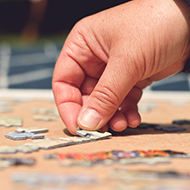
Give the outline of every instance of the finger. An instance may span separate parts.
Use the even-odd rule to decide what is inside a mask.
[[[142,73],[138,73],[138,69],[135,65],[135,63],[128,60],[127,61],[122,59],[120,55],[113,58],[109,60],[106,68],[96,86],[83,107],[80,112],[78,119],[78,123],[80,127],[85,129],[92,130],[97,130],[104,126],[111,118],[114,115],[122,101],[139,79]],[[124,62],[129,62],[129,65]]]
[[[129,92],[127,96],[124,100],[120,106],[120,110],[122,111],[126,118],[128,125],[128,126],[132,127],[136,127],[140,124],[141,120],[140,114],[138,113],[138,109],[137,105],[142,95],[142,90],[140,89],[141,88],[133,87],[131,91]]]
[[[135,127],[139,125],[141,119],[140,119],[137,108],[137,104],[140,99],[142,95],[142,90],[136,87],[133,87],[127,96],[119,107],[119,109],[111,119],[109,122],[110,126],[111,129],[115,131],[123,131],[128,126]]]
[[[88,95],[91,94],[91,93],[96,85],[98,80],[98,79],[88,76],[86,76],[82,84],[80,89],[82,94],[84,95]]]
[[[64,123],[72,134],[75,134],[77,126],[77,119],[76,119],[79,113],[79,111],[83,103],[81,94],[79,89],[84,79],[85,75],[83,71],[79,65],[70,57],[66,55],[62,56],[62,55],[58,58],[54,71],[52,85],[54,95],[56,104],[57,105],[60,116]],[[68,63],[66,64],[61,64],[63,63]]]
[[[81,108],[81,105],[75,103],[69,102],[70,103],[65,103],[61,104],[58,106],[58,110],[60,114],[61,118],[63,121],[65,125],[71,134],[76,135],[77,127],[77,119],[79,112]]]
[[[137,109],[129,109],[126,113],[126,117],[128,125],[129,126],[135,128],[136,127],[141,123],[141,119],[140,114],[139,114]]]
[[[99,130],[102,132],[102,133],[107,132],[109,127],[108,128],[108,124],[104,126]]]
[[[126,118],[121,111],[118,110],[110,120],[109,123],[111,129],[118,132],[122,131],[127,128],[127,124],[128,126]]]

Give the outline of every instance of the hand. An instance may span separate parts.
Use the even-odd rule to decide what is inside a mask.
[[[55,67],[52,84],[55,100],[61,117],[70,132],[75,135],[77,125],[84,129],[91,130],[96,130],[101,129],[105,132],[109,127],[116,131],[122,131],[128,126],[135,127],[139,125],[141,121],[138,111],[137,104],[141,97],[143,88],[155,81],[160,80],[182,70],[190,52],[189,38],[190,34],[189,30],[190,22],[190,10],[185,1],[179,0],[162,0],[158,1],[152,0],[135,0],[85,18],[78,22],[67,37]]]

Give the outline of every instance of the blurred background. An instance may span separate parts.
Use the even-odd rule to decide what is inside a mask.
[[[0,0],[0,89],[51,89],[51,82],[54,65],[64,43],[66,37],[73,26],[77,21],[84,17],[114,6],[126,2],[123,0],[98,0],[94,1],[84,0],[72,0],[68,1],[64,0]],[[184,74],[180,72],[176,75],[155,83],[150,86],[147,90],[180,91],[189,91],[190,87],[190,77],[189,73]]]

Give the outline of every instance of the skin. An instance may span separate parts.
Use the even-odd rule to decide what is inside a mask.
[[[186,61],[190,55],[190,45],[189,41],[190,33],[190,9],[184,0],[136,0],[120,5],[85,18],[78,22],[73,28],[67,38],[55,66],[52,84],[55,100],[61,117],[66,126],[71,133],[75,135],[77,126],[87,130],[98,130],[107,131],[109,127],[116,131],[122,131],[128,126],[135,127],[139,125],[141,120],[137,105],[142,95],[142,89],[149,85],[154,81],[160,80],[176,73],[182,70]]]

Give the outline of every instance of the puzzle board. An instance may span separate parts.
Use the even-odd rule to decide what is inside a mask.
[[[158,164],[153,166],[142,164],[118,165],[120,164],[108,165],[96,165],[92,167],[75,166],[67,167],[60,166],[57,161],[53,159],[51,160],[44,159],[45,155],[60,153],[64,154],[73,152],[78,153],[91,153],[118,150],[130,151],[137,150],[172,150],[190,153],[190,125],[185,125],[186,131],[175,133],[168,133],[161,131],[154,130],[153,128],[143,129],[127,129],[121,133],[113,133],[113,136],[109,139],[59,148],[47,150],[42,150],[26,154],[21,152],[14,154],[0,154],[0,157],[13,157],[32,158],[36,159],[36,164],[32,166],[13,166],[0,170],[0,182],[2,189],[12,189],[16,190],[29,189],[45,189],[45,188],[38,188],[23,184],[13,182],[12,177],[15,172],[27,172],[25,173],[38,172],[44,174],[55,174],[59,175],[66,174],[80,174],[95,175],[98,179],[102,179],[104,182],[89,184],[70,184],[66,186],[66,189],[82,189],[86,188],[95,189],[114,189],[115,184],[108,176],[113,169],[125,169],[135,171],[143,170],[156,171],[163,171],[174,170],[178,172],[185,172],[190,173],[190,159],[178,158],[172,159],[172,163],[162,164]],[[46,138],[70,137],[69,134],[64,125],[58,116],[56,120],[46,121],[33,120],[34,113],[30,110],[35,109],[50,109],[55,107],[51,91],[47,92],[40,92],[34,93],[20,91],[10,92],[1,92],[0,101],[12,101],[11,106],[12,112],[0,113],[0,116],[17,116],[22,118],[22,128],[29,128],[35,127],[42,128],[48,128],[50,132],[44,133]],[[139,104],[142,110],[141,114],[142,118],[142,122],[160,124],[171,124],[172,120],[177,119],[190,119],[190,94],[186,93],[179,93],[175,95],[171,93],[160,93],[150,94],[145,92],[145,95]],[[14,146],[32,142],[31,139],[16,141],[4,137],[4,135],[15,131],[16,127],[6,127],[0,126],[0,142],[1,146]],[[143,104],[154,105],[149,111],[144,111]],[[60,189],[56,185],[56,188],[52,187],[45,187],[48,189]]]

